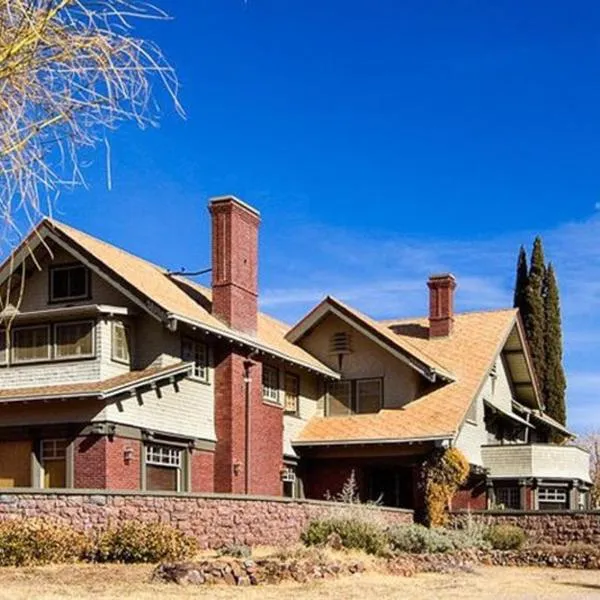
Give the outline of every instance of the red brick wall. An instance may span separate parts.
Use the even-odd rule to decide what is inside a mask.
[[[349,478],[354,468],[359,490],[363,486],[361,469],[355,469],[355,462],[351,460],[337,459],[331,460],[321,459],[307,462],[303,471],[304,492],[307,498],[319,500],[323,500],[328,492],[335,496],[341,491],[345,483]],[[363,493],[362,488],[359,493]]]
[[[457,492],[452,499],[451,506],[453,510],[465,509],[478,510],[485,510],[487,507],[487,495],[485,485],[480,485],[464,489],[462,489]]]
[[[141,459],[142,445],[141,441],[115,437],[107,440],[106,449],[107,481],[107,488],[115,490],[139,490],[141,486]],[[132,452],[131,460],[125,461],[125,449],[130,449]]]
[[[74,440],[74,488],[97,489],[102,489],[106,488],[106,446],[107,440],[105,436],[92,435],[84,437],[79,437]]]
[[[215,456],[214,452],[199,450],[194,450],[190,456],[191,464],[191,492],[214,492],[214,460]]]

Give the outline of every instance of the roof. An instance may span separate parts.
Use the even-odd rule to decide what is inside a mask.
[[[455,377],[447,367],[425,347],[420,347],[411,340],[409,336],[399,336],[385,324],[375,321],[366,315],[331,296],[328,296],[287,333],[287,338],[294,342],[298,341],[311,330],[329,313],[333,313],[344,320],[351,320],[355,326],[363,329],[366,334],[374,337],[376,341],[391,350],[399,352],[401,358],[432,381],[438,376],[446,380],[453,380]]]
[[[143,385],[151,384],[168,377],[173,377],[179,374],[187,373],[192,367],[191,363],[180,362],[166,367],[154,367],[125,373],[106,380],[65,384],[12,389],[6,388],[0,390],[0,403],[22,401],[84,397],[94,397],[105,399]]]
[[[422,396],[400,408],[384,409],[374,414],[337,417],[318,417],[311,419],[296,441],[295,445],[312,445],[363,441],[367,443],[448,438],[453,439],[459,431],[471,403],[479,392],[493,364],[516,323],[517,311],[513,309],[456,314],[453,331],[451,336],[429,339],[428,318],[379,322],[378,326],[404,344],[408,344],[425,356],[435,356],[438,363],[443,366],[455,377],[454,381],[441,385],[431,384]]]
[[[168,270],[74,228],[53,219],[44,218],[15,252],[40,241],[39,230],[45,228],[63,242],[85,253],[144,298],[141,303],[147,310],[156,306],[162,311],[164,317],[185,321],[204,328],[209,332],[223,335],[302,366],[332,377],[339,377],[336,373],[306,351],[290,342],[284,337],[290,326],[259,312],[257,336],[253,336],[236,331],[212,315],[212,306],[210,290],[185,277],[169,275]],[[0,270],[5,268],[6,262]]]

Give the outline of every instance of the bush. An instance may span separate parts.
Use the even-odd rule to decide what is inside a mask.
[[[331,535],[337,535],[343,548],[362,550],[370,554],[379,554],[387,548],[387,538],[384,529],[375,523],[354,519],[332,518],[311,521],[306,530],[302,534],[302,541],[309,546],[326,545]]]
[[[174,561],[190,559],[198,552],[198,545],[196,539],[172,527],[159,523],[143,523],[131,521],[108,529],[100,534],[96,540],[91,555],[86,556],[90,560],[100,562],[140,563],[151,563],[163,561]]]
[[[73,562],[81,557],[86,549],[87,539],[85,535],[74,530],[69,526],[47,520],[34,518],[9,520],[0,522],[0,566],[45,565],[55,563]]]
[[[495,525],[490,528],[485,535],[485,537],[490,543],[493,549],[502,550],[517,550],[522,547],[526,540],[526,534],[520,527],[512,525]]]
[[[217,556],[224,556],[241,559],[251,557],[252,553],[252,549],[250,546],[242,544],[227,544],[217,549]]]
[[[426,553],[441,553],[474,548],[489,548],[490,544],[485,540],[481,531],[469,530],[453,530],[438,528],[429,529],[422,525],[406,525],[393,527],[388,530],[388,538],[390,547],[393,552]]]

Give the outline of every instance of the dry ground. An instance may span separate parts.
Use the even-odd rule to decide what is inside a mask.
[[[451,575],[424,574],[409,578],[366,574],[338,580],[301,585],[293,584],[277,587],[236,588],[228,587],[212,587],[206,588],[182,587],[172,584],[152,584],[148,582],[152,567],[111,565],[106,566],[88,565],[68,566],[29,568],[0,568],[0,598],[15,600],[31,599],[44,600],[92,598],[96,599],[183,600],[192,599],[229,600],[278,600],[286,596],[299,600],[359,600],[436,599],[484,600],[577,599],[600,598],[600,571],[585,571],[525,568],[491,567],[476,568],[474,572]]]

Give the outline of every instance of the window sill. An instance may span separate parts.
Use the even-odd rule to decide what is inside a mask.
[[[111,356],[111,362],[112,362],[126,366],[131,367],[131,360],[125,360],[117,358]]]
[[[292,417],[294,418],[301,419],[301,417],[299,413],[297,412],[286,412],[284,409],[284,416]]]
[[[283,407],[279,402],[265,398],[263,398],[263,404],[270,406],[279,408],[283,410]]]
[[[93,360],[97,359],[96,355],[89,355],[91,356],[72,357],[50,358],[37,359],[24,361],[16,361],[12,360],[9,365],[5,362],[0,364],[0,368],[28,366],[35,365],[62,364],[68,362],[81,362]]]

